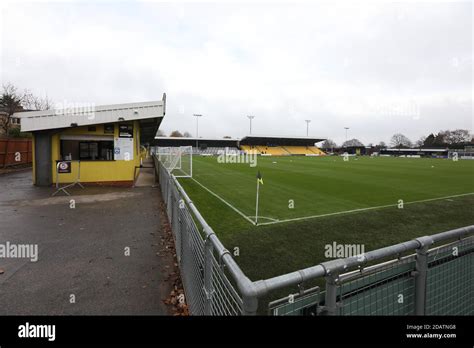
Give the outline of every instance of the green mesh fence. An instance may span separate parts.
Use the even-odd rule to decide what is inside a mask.
[[[409,315],[413,314],[414,308],[414,278],[412,273],[415,269],[415,259],[412,257],[402,261],[385,266],[371,274],[363,275],[363,273],[353,280],[345,281],[338,287],[338,291],[339,295],[338,299],[339,303],[338,314],[341,315]]]
[[[474,238],[467,238],[469,239],[430,251],[429,256],[429,267],[427,279],[427,289],[426,308],[425,313],[428,315],[474,315]]]
[[[314,316],[319,314],[320,303],[324,300],[324,293],[325,292],[321,293],[319,287],[309,289],[306,293],[302,294],[293,294],[291,298],[287,297],[273,302],[269,304],[270,314],[278,316],[296,316],[307,315]]]
[[[406,257],[370,267],[361,271],[354,271],[341,275],[337,284],[337,304],[336,315],[415,315],[415,302],[416,254]],[[474,237],[470,237],[440,247],[431,249],[428,253],[428,266],[425,295],[425,315],[474,315]],[[294,301],[290,304],[287,299],[276,301],[270,307],[270,312],[274,315],[317,315],[324,314],[324,291],[302,296],[295,296]]]

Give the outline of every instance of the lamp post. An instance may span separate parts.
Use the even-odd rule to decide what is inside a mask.
[[[198,148],[198,136],[199,138],[198,131],[198,123],[199,117],[203,117],[202,116],[201,114],[193,114],[194,117],[196,117],[196,151]]]
[[[309,134],[309,123],[312,121],[310,120],[305,120],[307,128],[306,126],[306,135],[308,138]]]
[[[250,124],[250,133],[249,133],[251,136],[252,132],[252,120],[256,117],[251,115],[250,115],[246,116],[249,118]]]
[[[348,136],[348,130],[351,128],[347,127],[344,127],[345,131],[345,140],[347,143],[348,138],[347,140]],[[346,145],[347,147],[347,144]]]

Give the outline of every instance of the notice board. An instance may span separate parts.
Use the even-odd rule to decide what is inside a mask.
[[[125,138],[115,137],[114,140],[114,160],[133,160],[134,155],[133,138]]]

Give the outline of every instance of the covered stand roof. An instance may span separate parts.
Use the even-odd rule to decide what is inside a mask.
[[[166,94],[163,94],[162,100],[146,102],[93,106],[73,106],[63,109],[40,111],[19,112],[14,114],[15,117],[21,118],[21,132],[33,132],[45,130],[60,129],[116,122],[139,121],[142,143],[148,143],[153,140],[164,116],[166,111]]]
[[[167,146],[195,146],[197,141],[201,144],[205,144],[208,146],[217,146],[219,147],[245,145],[263,145],[288,146],[292,145],[297,146],[313,146],[317,143],[325,140],[327,138],[301,137],[269,136],[257,136],[252,135],[241,138],[243,139],[231,138],[233,139],[225,138],[205,138],[185,137],[166,137],[164,136],[156,137],[152,143],[153,145],[166,147]]]
[[[392,152],[447,152],[448,150],[448,148],[386,148],[388,149],[383,149],[383,151]]]
[[[152,143],[152,145],[163,147],[174,146],[196,146],[196,140],[201,145],[205,144],[209,147],[234,147],[238,146],[238,139],[222,138],[207,138],[185,137],[155,137]]]
[[[313,146],[317,143],[325,140],[327,138],[321,137],[299,137],[277,136],[268,136],[248,135],[240,140],[240,144],[247,145],[264,145],[289,146]]]

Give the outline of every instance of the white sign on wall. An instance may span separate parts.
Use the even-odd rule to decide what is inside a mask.
[[[118,137],[114,138],[114,160],[133,160],[134,147],[133,146],[133,138],[116,138]]]

